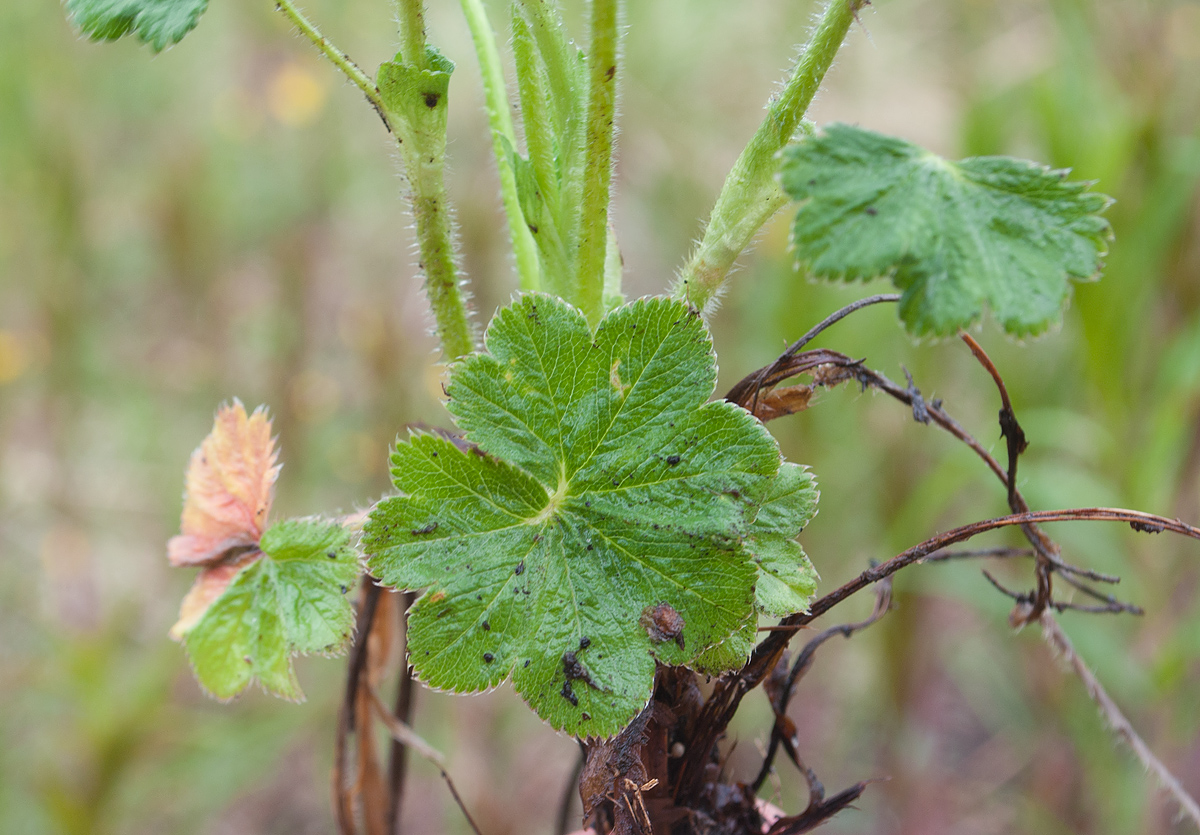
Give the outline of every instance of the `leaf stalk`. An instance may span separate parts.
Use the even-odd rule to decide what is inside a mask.
[[[788,200],[777,181],[777,153],[794,138],[798,130],[808,130],[802,119],[865,0],[830,0],[782,92],[768,107],[768,113],[730,171],[715,204],[702,240],[679,274],[673,294],[705,313],[710,313],[731,267],[759,230]]]
[[[581,211],[576,280],[576,301],[594,328],[604,313],[603,297],[608,240],[608,220],[613,151],[618,34],[617,22],[618,0],[593,0],[591,12],[591,42],[588,55],[589,90],[587,115],[585,167]]]

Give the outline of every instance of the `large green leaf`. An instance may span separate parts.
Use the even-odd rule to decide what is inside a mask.
[[[745,659],[750,643],[737,641],[737,652],[714,656],[713,649],[754,631],[757,565],[747,545],[754,519],[781,468],[777,446],[764,427],[744,410],[726,402],[706,402],[715,385],[715,363],[707,330],[697,313],[676,300],[644,299],[611,312],[592,334],[581,312],[552,296],[528,295],[498,313],[487,331],[487,353],[474,355],[454,367],[448,388],[450,409],[473,446],[465,450],[443,437],[418,433],[398,445],[392,457],[392,476],[402,496],[383,500],[373,511],[362,536],[372,573],[390,587],[427,590],[411,610],[410,661],[427,684],[461,693],[497,686],[511,674],[516,690],[552,725],[580,736],[608,736],[620,730],[650,699],[655,662],[731,666]]]
[[[265,531],[259,544],[263,555],[247,565],[183,638],[197,679],[210,694],[225,700],[237,695],[255,678],[269,691],[294,701],[304,698],[292,667],[292,655],[313,653],[334,654],[345,650],[353,632],[353,612],[346,595],[360,573],[356,553],[349,543],[351,534],[340,524],[307,518],[276,523]]]
[[[1057,321],[1070,294],[1070,281],[1096,278],[1111,235],[1108,222],[1098,215],[1111,202],[1106,196],[1086,191],[1090,183],[1066,180],[1067,172],[1008,157],[979,157],[951,163],[908,142],[838,123],[786,149],[781,184],[799,204],[792,235],[798,259],[816,277],[851,280],[889,275],[903,292],[899,313],[909,331],[922,335],[949,335],[981,318],[985,304],[1004,329],[1015,335],[1037,334]]]
[[[94,40],[114,40],[131,33],[158,52],[177,42],[195,27],[208,4],[208,0],[67,0],[66,7],[73,22],[86,34]]]

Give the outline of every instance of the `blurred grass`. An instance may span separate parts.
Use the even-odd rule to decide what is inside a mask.
[[[295,707],[252,693],[229,707],[209,701],[193,685],[182,653],[164,637],[189,578],[167,570],[162,545],[177,525],[183,466],[222,398],[271,405],[286,461],[276,506],[279,516],[362,507],[386,490],[385,450],[405,421],[446,424],[395,165],[376,117],[265,5],[216,3],[186,42],[157,57],[131,43],[97,45],[77,40],[56,4],[0,4],[0,635],[0,832],[329,832],[327,775],[340,664],[318,658],[300,665],[309,702]],[[1021,470],[1022,488],[1035,508],[1122,503],[1195,521],[1200,515],[1200,10],[1195,0],[882,1],[864,14],[812,115],[896,133],[950,155],[1012,153],[1071,168],[1118,200],[1109,213],[1117,236],[1103,281],[1078,287],[1060,331],[1018,346],[985,327],[980,338],[1003,372],[1032,444]],[[887,775],[830,832],[1177,832],[1171,807],[1105,732],[1078,683],[1058,671],[1035,635],[1009,635],[1006,604],[968,563],[917,568],[896,579],[898,610],[866,634],[827,646],[800,689],[794,711],[806,758],[832,790],[865,777]],[[616,219],[633,296],[665,288],[807,25],[812,6],[773,0],[629,3]],[[772,424],[790,458],[812,464],[822,484],[822,510],[802,539],[829,588],[936,530],[1004,511],[1003,495],[971,454],[884,399],[846,389],[823,394],[812,411]],[[1125,577],[1117,591],[1148,609],[1143,619],[1063,616],[1065,628],[1156,751],[1200,795],[1200,626],[1197,545],[1110,527],[1055,526],[1066,557]],[[420,693],[417,725],[448,756],[460,787],[490,833],[548,831],[574,751],[503,690],[471,699]],[[481,320],[514,289],[470,45],[453,3],[431,9],[430,36],[459,64],[452,90],[450,188]],[[864,287],[816,286],[791,270],[783,221],[769,228],[736,277],[714,326],[725,388]],[[839,325],[821,340],[902,380],[902,365],[986,443],[998,443],[992,385],[958,343],[914,345],[879,307]],[[388,57],[392,38],[386,5],[312,0],[311,15],[365,67]],[[434,774],[416,765],[406,812],[410,832],[463,831]],[[729,767],[751,774],[770,723],[764,700],[752,696],[739,721]],[[801,781],[783,765],[773,790],[790,809],[801,803]],[[1004,582],[1028,585],[1027,566],[996,566]]]

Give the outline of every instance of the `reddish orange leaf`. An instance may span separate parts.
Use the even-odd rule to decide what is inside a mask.
[[[271,422],[263,406],[248,416],[241,402],[235,399],[232,405],[223,406],[218,410],[212,431],[192,454],[186,476],[186,490],[181,522],[181,533],[168,542],[168,559],[173,566],[210,565],[221,560],[232,550],[246,550],[256,547],[263,532],[273,497],[274,484],[280,469],[276,462],[278,453],[271,435]]]
[[[229,561],[203,568],[196,578],[192,587],[185,596],[181,604],[179,619],[170,631],[170,637],[179,641],[196,625],[212,603],[222,594],[242,568],[262,556],[261,552],[255,551],[248,554],[240,554]]]
[[[257,547],[266,523],[279,470],[269,417],[262,406],[248,416],[241,402],[235,399],[232,405],[219,407],[213,429],[191,456],[186,477],[186,489],[180,533],[168,542],[168,560],[174,566],[199,566],[203,568],[182,603],[179,619],[169,633],[180,641],[224,591],[243,567],[262,556]]]

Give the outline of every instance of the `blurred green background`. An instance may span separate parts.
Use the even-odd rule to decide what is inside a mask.
[[[190,576],[167,568],[163,544],[177,527],[184,465],[223,398],[270,405],[284,453],[276,516],[359,509],[386,491],[385,450],[406,421],[448,424],[394,156],[375,114],[266,3],[215,2],[193,35],[158,57],[129,41],[104,46],[79,40],[56,3],[0,3],[0,796],[2,833],[329,833],[328,773],[342,662],[317,658],[299,662],[308,702],[294,706],[251,692],[230,706],[207,700],[192,682],[182,650],[165,637]],[[1007,152],[1070,168],[1118,200],[1108,213],[1117,235],[1103,282],[1079,286],[1060,330],[1016,346],[986,323],[978,336],[1004,373],[1031,444],[1020,482],[1035,509],[1109,503],[1200,521],[1200,9],[1196,0],[881,0],[864,12],[811,115],[901,135],[949,156]],[[805,758],[833,791],[862,778],[889,776],[825,831],[853,833],[1161,833],[1191,831],[1126,750],[1115,748],[1077,680],[1061,672],[1034,631],[1011,634],[1007,604],[969,563],[914,568],[896,578],[896,611],[863,635],[826,646],[792,704]],[[789,0],[631,0],[629,4],[615,218],[632,295],[662,291],[684,256],[727,171],[806,32],[814,7]],[[1002,490],[970,452],[883,398],[848,388],[822,394],[813,410],[772,424],[790,458],[814,465],[822,486],[821,514],[801,538],[828,588],[938,530],[1006,511]],[[1052,526],[1068,560],[1123,575],[1119,593],[1147,608],[1143,618],[1065,614],[1064,627],[1144,736],[1193,794],[1200,795],[1200,545],[1112,526]],[[507,687],[470,699],[420,691],[415,726],[448,756],[458,787],[488,834],[549,832],[576,747],[538,722]],[[451,90],[450,190],[481,323],[515,288],[473,55],[456,3],[430,10],[430,38],[459,64]],[[784,222],[773,224],[746,258],[714,323],[724,389],[838,306],[877,288],[816,286],[790,267]],[[907,366],[922,389],[1000,453],[994,387],[958,342],[914,345],[883,306],[842,322],[818,343],[860,357],[897,380]],[[307,11],[364,67],[388,58],[394,35],[386,2],[312,0]],[[416,763],[404,811],[407,833],[464,832],[434,771]],[[765,699],[753,694],[731,734],[728,768],[750,778],[770,726]],[[793,811],[803,805],[802,780],[783,761],[764,793]],[[991,566],[1011,586],[1028,587],[1028,565]],[[864,615],[867,596],[835,612],[837,620]],[[567,15],[580,36],[582,4],[570,0]]]

